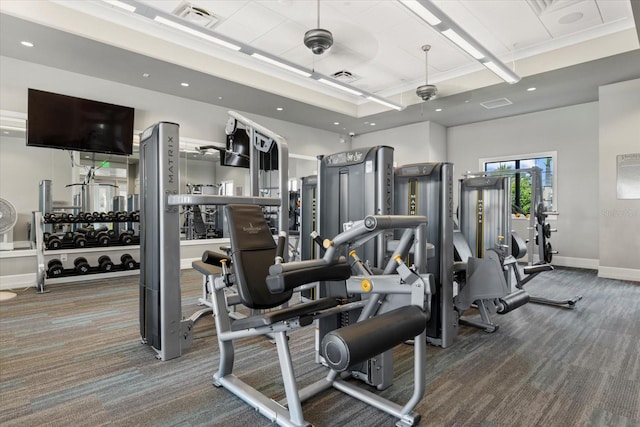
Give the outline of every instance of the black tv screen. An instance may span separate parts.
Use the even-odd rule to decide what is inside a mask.
[[[250,168],[250,141],[245,129],[239,128],[231,135],[227,135],[226,151],[221,156],[221,166],[228,166]],[[259,169],[265,171],[278,170],[278,150],[276,145],[274,144],[268,153],[259,152]]]
[[[221,166],[228,166],[248,168],[250,167],[250,152],[249,137],[244,129],[239,128],[231,135],[227,135],[226,148],[226,152],[221,155]]]
[[[28,89],[27,146],[33,146],[51,148],[123,155],[132,155],[133,137],[134,108],[122,106],[32,89]]]

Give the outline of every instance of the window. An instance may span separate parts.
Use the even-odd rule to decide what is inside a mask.
[[[555,199],[556,177],[555,171],[556,165],[556,152],[549,153],[541,153],[497,159],[481,159],[481,166],[484,171],[504,171],[504,174],[512,177],[511,184],[511,188],[513,212],[517,214],[527,214],[530,212],[532,200],[532,174],[524,172],[518,172],[519,170],[530,169],[536,167],[541,170],[541,174],[542,196],[545,209],[551,211],[557,210],[557,203]]]

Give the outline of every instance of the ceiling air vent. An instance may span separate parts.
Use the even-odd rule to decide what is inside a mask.
[[[541,16],[542,14],[549,13],[574,4],[578,3],[583,0],[526,0],[530,7],[535,12],[537,16]]]
[[[499,98],[501,99],[497,99],[484,102],[480,103],[481,106],[487,109],[492,109],[502,107],[513,104],[511,101],[506,98]]]
[[[346,70],[342,70],[331,74],[331,77],[340,81],[344,83],[351,83],[360,79],[360,77]]]
[[[219,18],[206,10],[200,7],[195,6],[187,2],[182,2],[172,13],[175,15],[202,27],[209,29],[213,29],[219,21]]]

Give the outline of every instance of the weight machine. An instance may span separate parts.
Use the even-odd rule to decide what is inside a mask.
[[[278,184],[281,197],[287,192],[288,146],[284,138],[239,114],[229,110],[230,119],[227,131],[240,123],[247,128],[252,142],[250,159],[251,193],[250,197],[186,194],[179,194],[179,124],[167,122],[160,122],[146,129],[140,136],[140,174],[141,180],[140,215],[140,331],[142,342],[152,347],[160,360],[168,360],[181,356],[184,349],[188,348],[192,342],[194,323],[202,316],[212,312],[210,306],[198,311],[185,320],[182,316],[180,281],[180,230],[179,207],[199,205],[251,204],[278,207],[280,212],[287,212],[288,202],[286,197],[273,198],[259,197],[259,152],[268,152],[272,144],[277,144],[279,157]],[[288,216],[280,214],[279,218],[279,230],[288,230]]]
[[[516,280],[515,288],[524,290],[524,285],[537,276],[540,272],[553,270],[551,264],[553,254],[557,254],[549,241],[552,232],[556,232],[547,221],[548,215],[559,215],[554,211],[548,211],[544,203],[542,180],[542,170],[537,167],[522,169],[477,172],[465,174],[461,183],[484,182],[499,185],[505,190],[502,196],[506,198],[500,211],[488,216],[485,212],[481,212],[486,203],[483,199],[477,199],[477,213],[460,211],[463,218],[469,218],[480,215],[484,223],[477,228],[476,236],[469,236],[469,245],[476,248],[476,254],[482,249],[498,244],[506,250],[506,255],[511,255],[517,260],[527,255],[527,265],[520,271],[515,261],[511,264]],[[511,190],[510,179],[518,174],[528,174],[531,178],[531,194],[530,211],[528,215],[528,235],[526,241],[522,240],[519,235],[511,230]],[[578,295],[572,298],[564,299],[553,299],[531,296],[530,301],[535,303],[558,306],[573,309],[582,296]],[[485,241],[478,241],[477,233],[485,233]],[[534,263],[534,255],[537,251],[539,263]],[[496,221],[504,225],[497,229]],[[496,195],[487,195],[495,199]],[[461,205],[463,204],[461,189]],[[500,232],[495,234],[499,228]]]
[[[206,262],[194,261],[194,267],[208,277],[212,287],[217,335],[221,355],[219,368],[214,377],[214,385],[227,389],[256,409],[261,414],[280,426],[299,427],[311,425],[304,419],[301,403],[330,388],[334,388],[398,418],[396,426],[416,426],[421,416],[412,411],[424,395],[426,346],[425,327],[429,317],[432,288],[432,275],[422,275],[406,267],[400,254],[415,242],[416,248],[425,246],[425,216],[367,216],[364,220],[354,221],[349,229],[326,241],[326,251],[321,259],[285,263],[281,261],[286,246],[282,237],[276,246],[260,209],[255,206],[227,205],[224,210],[230,227],[231,257],[211,253]],[[349,376],[361,378],[362,365],[409,339],[414,339],[414,391],[406,404],[400,405],[348,381]],[[311,324],[317,320],[355,309],[362,310],[363,314],[356,323],[326,332],[319,345],[319,351],[330,370],[324,379],[298,390],[289,348],[288,332]],[[234,341],[242,338],[273,334],[276,344],[286,399],[277,402],[243,381],[233,373],[234,355]],[[398,251],[388,263],[387,270],[397,271],[395,275],[372,276],[368,275],[349,277],[352,269],[340,254],[364,244],[383,233],[397,228],[405,228]],[[349,298],[329,296],[280,309],[275,308],[290,301],[294,288],[316,281],[323,287],[341,289],[340,294],[353,296]],[[241,319],[230,318],[226,290],[231,285],[237,286],[241,303],[252,309],[274,309]],[[424,271],[424,254],[418,251],[415,262]],[[353,298],[357,294],[371,294],[370,298]],[[222,274],[210,264],[222,269]],[[377,300],[376,295],[386,297]]]
[[[445,348],[453,344],[457,335],[458,321],[458,314],[454,307],[453,258],[453,163],[420,163],[401,166],[395,169],[395,213],[402,215],[424,215],[428,218],[427,233],[429,243],[433,245],[433,253],[427,257],[427,271],[433,274],[436,286],[431,305],[432,313],[427,328],[427,340],[432,344]]]

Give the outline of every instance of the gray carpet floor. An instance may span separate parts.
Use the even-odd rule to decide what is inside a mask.
[[[0,426],[262,426],[271,424],[232,394],[211,384],[218,360],[217,343],[211,316],[198,321],[194,342],[181,358],[163,362],[155,359],[153,350],[139,342],[137,275],[130,277],[48,287],[49,293],[37,294],[33,289],[20,293],[16,298],[0,303]],[[417,408],[424,426],[640,426],[640,284],[597,278],[594,271],[559,269],[541,275],[526,286],[531,294],[550,297],[584,295],[575,310],[530,304],[493,319],[501,328],[493,334],[462,326],[456,343],[448,349],[427,347],[427,392]],[[393,426],[395,419],[332,389],[302,405],[307,420],[317,426]],[[236,349],[235,371],[239,377],[277,400],[284,396],[274,346],[264,338],[244,339]],[[313,327],[292,333],[290,340],[298,382],[302,387],[323,377],[326,369],[313,362]],[[412,347],[403,344],[394,350],[395,374],[393,386],[380,393],[404,403],[412,391]],[[200,293],[201,275],[189,270],[182,273],[183,313],[186,317],[199,308],[196,303]]]

